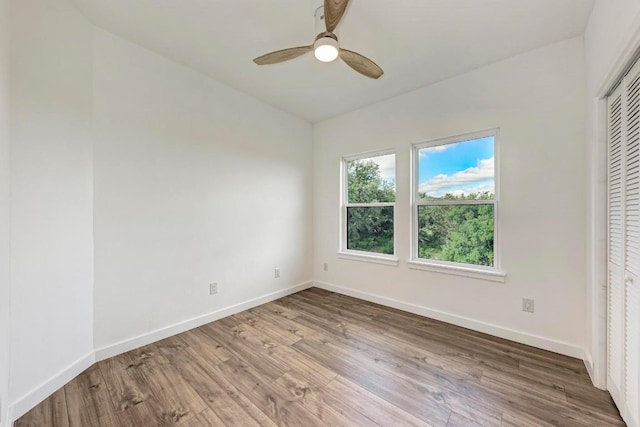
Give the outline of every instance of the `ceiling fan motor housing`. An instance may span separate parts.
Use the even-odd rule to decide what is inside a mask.
[[[313,46],[314,50],[314,54],[319,61],[326,62],[330,62],[336,59],[338,55],[339,49],[338,41],[336,36],[332,33],[327,32],[323,32],[317,36]]]
[[[331,62],[337,58],[339,50],[338,40],[336,35],[332,32],[327,30],[325,18],[325,6],[321,6],[316,9],[314,16],[315,18],[315,26],[317,34],[313,47],[315,57],[322,62]]]

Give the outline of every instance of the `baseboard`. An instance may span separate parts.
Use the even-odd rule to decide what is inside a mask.
[[[589,351],[585,349],[584,354],[584,356],[583,360],[589,376],[592,383],[595,387],[597,382],[595,376],[593,360]]]
[[[240,303],[214,311],[210,313],[180,322],[140,335],[106,346],[96,349],[95,354],[97,362],[135,349],[203,325],[240,312],[303,290],[313,286],[313,282],[307,282],[271,293]]]
[[[584,348],[575,345],[503,327],[442,311],[436,310],[386,297],[353,289],[324,282],[314,282],[314,286],[326,290],[405,311],[473,330],[557,353],[584,360]]]
[[[93,350],[81,358],[77,360],[14,402],[10,404],[5,418],[8,419],[7,426],[11,426],[12,423],[45,399],[85,370],[95,363],[95,356]]]

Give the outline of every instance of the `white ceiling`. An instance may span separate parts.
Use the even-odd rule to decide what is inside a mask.
[[[315,36],[314,12],[323,0],[72,0],[81,11],[98,26],[212,77],[217,80],[312,122],[316,122],[453,76],[534,48],[582,34],[593,5],[592,0],[352,0],[337,31],[341,46],[369,57],[383,68],[386,73],[378,80],[372,80],[357,73],[340,61],[322,64],[309,54],[288,62],[267,66],[257,66],[251,61],[254,57],[282,48],[311,44]]]

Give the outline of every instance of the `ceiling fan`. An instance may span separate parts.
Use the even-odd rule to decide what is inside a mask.
[[[349,66],[356,71],[370,78],[377,79],[383,74],[383,70],[379,66],[369,59],[355,52],[345,49],[339,47],[337,36],[333,32],[343,16],[349,1],[350,0],[324,0],[324,17],[325,27],[326,31],[320,32],[316,37],[315,41],[312,45],[296,47],[275,51],[258,57],[253,60],[257,65],[265,65],[274,64],[290,60],[298,57],[308,52],[313,51],[316,58],[323,62],[330,62],[339,57]]]

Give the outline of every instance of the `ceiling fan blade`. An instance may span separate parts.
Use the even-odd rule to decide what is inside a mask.
[[[302,47],[297,47],[280,50],[269,53],[256,58],[253,60],[256,64],[261,65],[267,65],[274,64],[290,60],[298,57],[312,50],[314,46],[300,46]]]
[[[350,0],[324,0],[324,8],[326,31],[329,32],[333,32],[337,26],[343,16],[349,1]]]
[[[340,48],[339,57],[349,66],[356,71],[364,75],[373,79],[377,79],[385,73],[379,66],[369,59],[355,52]]]

